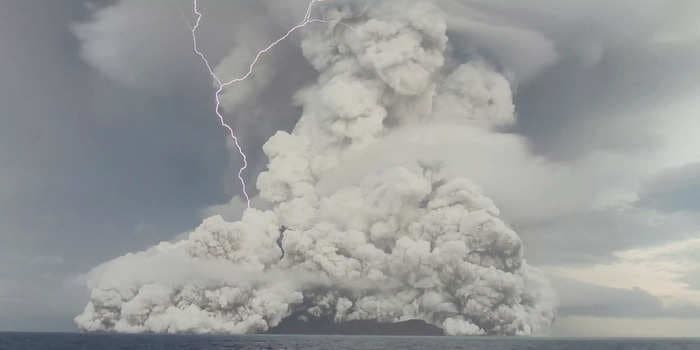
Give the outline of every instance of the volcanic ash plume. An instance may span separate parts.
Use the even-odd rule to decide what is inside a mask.
[[[520,237],[499,218],[499,209],[467,178],[443,176],[438,160],[422,158],[365,172],[364,177],[340,184],[330,174],[351,157],[363,157],[368,148],[405,128],[435,125],[452,125],[492,133],[515,120],[510,84],[502,75],[480,62],[459,63],[449,55],[444,16],[430,4],[394,0],[374,3],[368,8],[357,8],[349,3],[319,5],[319,11],[330,23],[308,29],[301,43],[304,55],[319,73],[317,82],[298,91],[296,101],[304,111],[292,133],[278,132],[263,146],[270,163],[257,180],[259,195],[270,209],[247,209],[239,222],[227,222],[218,216],[208,218],[183,241],[165,242],[142,252],[126,255],[96,267],[89,275],[88,283],[93,293],[83,313],[74,320],[83,331],[147,332],[243,333],[267,331],[289,316],[297,320],[330,319],[339,323],[352,320],[374,320],[387,323],[419,318],[451,335],[488,334],[532,334],[550,325],[554,315],[554,299],[548,283],[539,271],[525,264]],[[437,144],[440,135],[428,135]]]

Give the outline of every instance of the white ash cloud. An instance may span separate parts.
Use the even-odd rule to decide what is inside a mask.
[[[365,169],[362,175],[335,187],[324,186],[347,159],[361,157],[379,143],[404,130],[425,125],[442,125],[476,131],[467,135],[497,135],[499,127],[511,125],[515,120],[511,89],[506,78],[483,62],[452,63],[456,58],[448,56],[447,24],[441,11],[431,4],[409,1],[381,1],[364,8],[351,3],[320,3],[318,10],[331,24],[309,28],[301,43],[305,57],[319,73],[316,82],[298,91],[295,100],[304,111],[292,133],[280,131],[269,139],[263,149],[270,162],[256,180],[263,206],[245,210],[240,221],[228,222],[216,215],[207,219],[185,239],[114,259],[92,270],[88,277],[91,298],[83,313],[74,319],[81,329],[91,331],[148,332],[243,333],[267,331],[292,315],[301,319],[327,317],[339,322],[354,320],[376,320],[387,323],[419,318],[451,335],[484,334],[533,334],[549,327],[554,317],[555,298],[543,274],[526,263],[521,239],[500,217],[499,209],[472,180],[444,170],[451,166],[425,154],[399,155],[402,161]],[[440,144],[439,134],[427,133],[436,145]],[[230,99],[237,93],[231,88],[225,95]],[[447,145],[444,152],[460,152]]]

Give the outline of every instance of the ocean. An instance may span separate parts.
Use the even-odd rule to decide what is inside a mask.
[[[540,338],[486,337],[444,337],[374,336],[347,336],[273,335],[217,336],[173,335],[134,335],[59,333],[0,333],[0,350],[71,350],[76,349],[93,350],[196,350],[200,349],[257,350],[299,349],[318,350],[420,350],[424,349],[435,350],[559,350],[563,349],[580,350],[700,350],[700,339],[586,339]]]

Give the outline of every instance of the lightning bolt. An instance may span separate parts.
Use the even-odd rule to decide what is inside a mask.
[[[237,175],[242,188],[242,192],[245,198],[248,208],[251,208],[251,201],[247,189],[246,183],[243,177],[244,172],[248,166],[247,157],[241,146],[234,130],[226,121],[221,111],[221,95],[225,88],[233,84],[244,81],[250,77],[253,73],[254,69],[261,57],[287,38],[293,33],[311,23],[329,23],[325,20],[311,18],[311,14],[314,4],[324,0],[311,0],[308,5],[305,16],[301,22],[291,28],[283,35],[262,49],[259,50],[250,64],[246,73],[239,77],[226,81],[218,77],[205,55],[198,46],[196,33],[201,21],[202,14],[199,10],[197,0],[193,0],[193,12],[195,16],[195,22],[191,30],[193,45],[193,51],[201,60],[216,84],[215,99],[215,112],[222,127],[227,131],[227,135],[231,138],[241,158],[242,163]]]

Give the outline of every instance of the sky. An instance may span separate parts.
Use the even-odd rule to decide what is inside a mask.
[[[700,146],[700,99],[700,27],[694,15],[700,8],[696,1],[571,1],[531,0],[523,2],[438,0],[434,3],[447,13],[448,40],[457,60],[483,59],[509,79],[517,120],[503,131],[506,141],[496,138],[463,143],[464,134],[443,133],[444,139],[455,144],[448,157],[460,165],[448,170],[469,175],[502,210],[502,217],[522,238],[528,263],[545,271],[559,297],[558,316],[549,334],[556,336],[693,336],[700,325]],[[84,287],[86,273],[105,261],[181,237],[214,213],[237,220],[242,208],[236,173],[239,160],[214,116],[212,83],[190,48],[191,3],[184,1],[0,1],[0,156],[0,330],[75,331],[73,319],[83,308],[90,292]],[[302,55],[299,36],[293,36],[263,61],[254,80],[224,94],[226,115],[239,132],[251,166],[244,176],[252,182],[267,163],[261,144],[278,130],[291,130],[299,118],[300,107],[292,103],[296,89],[315,80],[317,74]],[[252,57],[257,44],[273,38],[303,16],[307,2],[200,1],[205,15],[200,42],[221,72],[232,72]],[[344,169],[352,179],[352,163],[361,169],[385,162],[380,156],[351,163]]]

